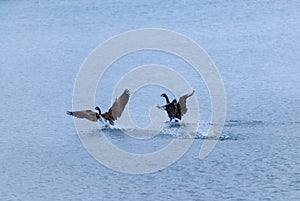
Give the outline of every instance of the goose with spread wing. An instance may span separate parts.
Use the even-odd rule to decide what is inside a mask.
[[[162,106],[159,106],[157,107],[166,111],[170,120],[171,122],[174,118],[176,122],[177,121],[178,121],[177,119],[181,120],[181,117],[185,114],[186,114],[188,109],[187,108],[186,100],[193,95],[195,91],[193,90],[194,91],[190,94],[187,94],[180,97],[178,102],[175,98],[172,102],[170,102],[168,96],[164,93],[160,95],[166,99],[166,105]]]
[[[99,120],[102,121],[102,117],[106,122],[108,122],[112,125],[114,125],[114,121],[121,116],[122,113],[124,109],[128,102],[130,95],[130,93],[128,89],[126,89],[122,94],[120,97],[116,98],[116,99],[112,106],[110,107],[108,111],[102,114],[101,111],[101,110],[98,106],[94,109],[98,111],[96,112],[91,110],[73,111],[67,111],[67,114],[78,118],[83,118],[91,121],[96,122]]]

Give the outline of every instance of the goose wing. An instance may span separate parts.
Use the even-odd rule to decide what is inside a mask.
[[[73,112],[67,111],[68,116],[69,115],[71,115],[75,117],[80,118],[88,119],[88,120],[96,122],[97,121],[99,117],[97,112],[93,112],[92,110],[84,110],[82,111],[75,111]]]
[[[190,94],[187,94],[180,97],[179,102],[180,107],[182,116],[184,114],[186,114],[187,110],[188,110],[186,104],[186,102],[187,98],[191,97],[194,93],[196,91],[192,90],[194,91]]]
[[[125,89],[121,96],[117,98],[109,110],[109,111],[101,115],[104,118],[108,120],[113,121],[120,117],[124,109],[128,102],[130,95],[130,93],[128,89]]]

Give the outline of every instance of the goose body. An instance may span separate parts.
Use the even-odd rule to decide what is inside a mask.
[[[170,123],[174,118],[176,122],[177,121],[182,119],[181,118],[185,113],[186,115],[188,108],[187,110],[186,100],[193,95],[195,91],[193,90],[194,91],[190,94],[187,94],[180,97],[178,102],[175,98],[172,102],[170,102],[168,96],[164,93],[160,95],[166,99],[166,105],[162,106],[157,106],[161,109],[166,110],[167,113],[170,120]]]
[[[103,122],[102,119],[103,119],[107,122],[112,125],[114,125],[114,121],[118,119],[121,115],[124,109],[128,102],[130,95],[130,93],[128,89],[126,89],[122,94],[120,97],[116,98],[116,99],[113,104],[109,109],[108,111],[102,114],[101,111],[101,110],[98,106],[94,109],[98,111],[96,112],[91,110],[73,111],[67,111],[67,114],[78,118],[83,118],[91,121],[96,122],[99,120]]]

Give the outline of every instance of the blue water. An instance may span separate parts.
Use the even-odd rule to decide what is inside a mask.
[[[150,1],[129,2],[117,1],[0,1],[0,92],[1,96],[0,113],[0,200],[273,200],[300,200],[300,87],[300,45],[300,5],[298,1],[254,1],[248,2],[232,1],[228,2],[206,1]],[[134,29],[149,27],[169,29],[183,34],[200,44],[209,54],[217,66],[225,86],[227,102],[227,115],[222,138],[207,158],[203,160],[198,159],[199,150],[205,138],[199,134],[188,152],[179,160],[167,168],[150,174],[138,175],[125,174],[108,169],[91,157],[81,143],[74,126],[74,121],[64,113],[72,108],[72,91],[76,76],[80,66],[86,57],[96,46],[117,34]],[[146,51],[128,55],[112,65],[102,83],[97,87],[96,101],[105,110],[109,108],[111,95],[115,82],[129,69],[143,64],[154,63],[163,64],[171,67],[189,79],[198,99],[203,125],[209,125],[210,107],[208,92],[203,82],[193,77],[194,71],[178,58],[160,52]],[[179,136],[163,134],[145,142],[133,139],[117,131],[107,131],[106,136],[121,148],[136,153],[153,151]],[[149,123],[146,113],[151,104],[163,104],[159,88],[152,87],[143,89],[133,97],[129,105],[135,123],[143,127]]]

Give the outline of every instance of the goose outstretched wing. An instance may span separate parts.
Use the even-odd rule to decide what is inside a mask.
[[[67,111],[68,116],[69,115],[71,115],[75,117],[80,118],[88,119],[88,120],[96,122],[98,120],[99,116],[97,112],[93,112],[92,110],[84,110],[82,111],[73,111],[75,112]]]
[[[104,118],[110,121],[118,120],[116,119],[119,118],[124,110],[124,109],[128,102],[129,101],[130,93],[128,89],[125,89],[121,96],[117,98],[109,110],[109,111],[101,115]]]
[[[185,115],[188,109],[187,108],[186,102],[187,98],[191,97],[194,93],[196,91],[192,90],[194,91],[190,94],[188,94],[181,96],[179,100],[179,104],[181,109],[181,114],[183,115],[184,113]]]

